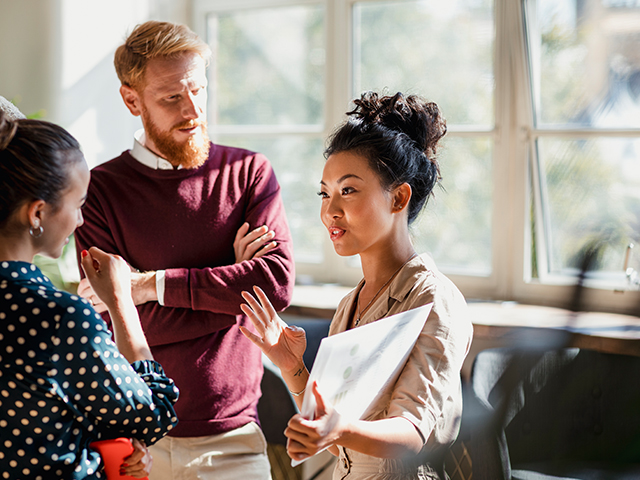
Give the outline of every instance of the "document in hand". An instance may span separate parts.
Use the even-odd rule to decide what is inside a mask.
[[[383,392],[387,385],[396,381],[425,323],[433,304],[418,307],[323,339],[318,350],[307,384],[301,412],[304,418],[313,419],[316,406],[315,396],[311,392],[312,382],[317,381],[319,391],[345,419],[354,420],[365,418],[369,413],[369,409]],[[299,465],[301,461],[292,461],[292,465]]]

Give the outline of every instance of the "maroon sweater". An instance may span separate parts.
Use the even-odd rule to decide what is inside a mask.
[[[237,326],[251,323],[240,311],[241,292],[257,285],[264,289],[278,311],[284,309],[290,302],[294,280],[292,244],[278,183],[268,161],[263,155],[234,148],[212,144],[208,161],[198,169],[154,170],[139,163],[128,152],[92,170],[88,197],[83,211],[85,224],[75,232],[78,251],[94,246],[120,255],[134,267],[142,271],[166,270],[164,307],[153,301],[138,307],[143,327],[155,358],[180,389],[180,397],[175,407],[180,422],[170,435],[179,437],[213,435],[225,432],[257,420],[257,404],[260,394],[262,367],[260,350],[243,336]],[[253,229],[265,224],[275,232],[276,248],[265,256],[235,265],[233,243],[237,230],[247,220]]]

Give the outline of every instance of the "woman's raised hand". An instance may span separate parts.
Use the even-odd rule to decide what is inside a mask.
[[[253,324],[257,333],[252,332],[242,326],[239,327],[243,334],[257,346],[283,372],[290,372],[298,368],[302,362],[302,357],[306,349],[306,335],[304,330],[296,326],[289,326],[279,317],[266,295],[259,287],[255,286],[254,291],[257,299],[249,292],[242,292],[243,297],[247,303],[241,305],[242,311],[246,314]]]
[[[93,291],[108,308],[112,308],[118,303],[131,300],[131,289],[130,268],[126,262],[120,256],[109,254],[96,247],[92,247],[87,251],[82,251],[82,267]]]
[[[82,251],[82,266],[94,292],[104,303],[108,308],[112,322],[116,344],[121,352],[130,363],[140,360],[154,360],[145,337],[131,293],[131,274],[129,265],[119,256],[106,253],[96,247],[92,247],[87,251]]]

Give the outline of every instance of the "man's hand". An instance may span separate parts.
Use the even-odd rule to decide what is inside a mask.
[[[156,287],[156,275],[155,271],[147,272],[137,272],[131,271],[131,293],[135,305],[140,305],[152,301],[157,301],[158,299]]]
[[[233,244],[235,255],[236,263],[261,257],[276,247],[277,243],[271,240],[275,237],[274,231],[269,231],[266,225],[257,228],[249,232],[250,225],[246,221],[239,229],[237,233]]]
[[[131,280],[131,294],[135,305],[139,305],[151,301],[157,301],[156,281],[155,272],[144,272],[142,273],[132,270],[130,274]],[[107,311],[107,307],[94,291],[88,279],[83,277],[78,287],[78,295],[87,299],[98,313],[102,313]]]

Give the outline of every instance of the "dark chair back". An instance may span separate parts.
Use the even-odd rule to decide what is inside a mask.
[[[518,351],[510,349],[492,349],[481,352],[475,359],[471,381],[475,428],[472,450],[475,479],[490,478],[538,478],[535,473],[571,478],[624,478],[628,472],[640,470],[640,358],[585,350],[565,348],[551,351]]]

